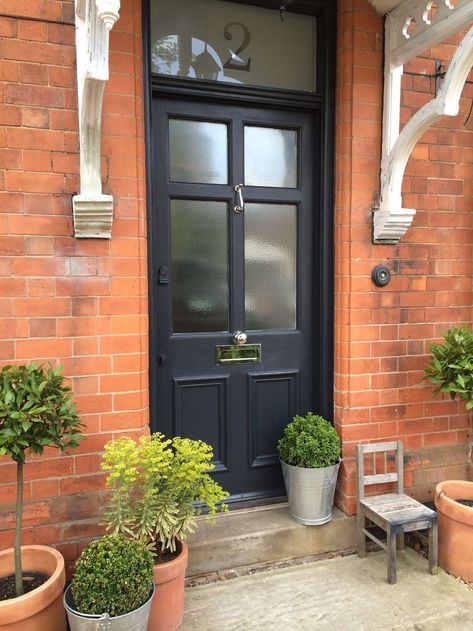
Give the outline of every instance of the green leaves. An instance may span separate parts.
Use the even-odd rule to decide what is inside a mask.
[[[128,613],[140,607],[147,599],[152,588],[153,564],[153,556],[142,543],[116,535],[108,535],[99,540],[93,542],[85,548],[77,562],[72,587],[72,592],[77,610],[85,614],[93,614],[98,615],[107,613],[112,617]]]
[[[121,437],[106,444],[101,468],[108,471],[107,484],[112,490],[105,518],[107,530],[123,534],[129,534],[155,549],[159,546],[162,552],[168,549],[172,552],[176,550],[176,541],[185,539],[195,528],[195,515],[201,511],[193,506],[195,502],[207,506],[210,514],[215,514],[219,508],[226,510],[226,506],[222,503],[228,495],[207,473],[212,469],[213,448],[201,441],[181,438],[167,439],[159,432],[150,436],[142,436],[138,442],[128,437]]]
[[[432,361],[424,370],[425,378],[433,384],[435,394],[442,393],[448,393],[452,399],[458,398],[465,401],[467,409],[473,409],[473,331],[465,327],[452,327],[444,334],[445,341],[441,344],[432,344],[430,348],[432,355]]]
[[[335,465],[340,457],[340,439],[334,427],[322,417],[309,412],[306,416],[296,416],[285,428],[283,435],[278,444],[278,448],[281,460],[289,465],[307,468],[323,468]]]
[[[31,365],[6,366],[0,372],[0,455],[8,455],[17,462],[24,462],[26,449],[30,449],[35,453],[42,453],[45,446],[56,447],[63,451],[78,444],[81,437],[81,427],[75,406],[71,401],[72,394],[69,387],[65,386],[60,367],[54,370]]]

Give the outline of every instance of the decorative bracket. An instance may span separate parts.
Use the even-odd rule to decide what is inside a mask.
[[[80,171],[81,185],[80,194],[73,197],[74,233],[77,238],[111,238],[113,211],[113,196],[102,194],[101,171],[101,127],[103,96],[106,83],[109,77],[109,34],[115,23],[119,18],[120,0],[75,0],[76,28],[77,72],[80,146]]]
[[[473,63],[473,27],[467,34],[453,57],[438,95],[416,113],[400,132],[401,84],[404,64],[425,50],[444,40],[473,21],[473,2],[469,0],[436,0],[405,0],[386,16],[385,31],[385,72],[383,134],[383,151],[381,169],[381,190],[379,208],[373,212],[373,242],[378,243],[398,243],[412,223],[416,210],[402,207],[402,184],[407,163],[416,144],[424,132],[439,118],[446,115],[455,117],[458,113],[460,97]]]

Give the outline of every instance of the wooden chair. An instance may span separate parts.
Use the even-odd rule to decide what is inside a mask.
[[[366,557],[366,542],[365,535],[386,551],[388,559],[388,583],[396,584],[396,538],[399,550],[404,548],[404,533],[421,530],[429,529],[428,543],[429,551],[429,569],[432,574],[437,572],[438,554],[437,513],[404,493],[404,475],[403,446],[402,441],[356,445],[357,487],[357,525],[358,557]],[[397,482],[397,493],[388,493],[377,495],[365,496],[365,486]],[[387,532],[386,545],[366,529],[366,518]],[[396,472],[388,472],[388,458],[386,454],[391,451],[395,452],[396,462]],[[365,454],[372,454],[372,474],[365,476]],[[377,473],[377,467],[381,459],[384,463],[384,473]],[[427,542],[427,538],[419,534],[420,538]]]

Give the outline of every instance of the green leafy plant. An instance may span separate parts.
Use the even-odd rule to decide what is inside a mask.
[[[147,600],[152,588],[153,566],[153,556],[143,543],[117,535],[108,535],[90,544],[83,550],[76,564],[74,578],[71,589],[76,609],[81,613],[100,615],[107,612],[111,617],[123,615],[141,607]]]
[[[307,468],[323,468],[335,465],[340,459],[340,438],[332,425],[322,417],[309,412],[304,416],[296,415],[292,421],[286,426],[283,435],[278,444],[278,448],[281,460],[289,465]]]
[[[448,393],[452,399],[458,398],[465,401],[467,409],[473,409],[473,331],[466,327],[452,327],[444,335],[445,342],[439,344],[435,343],[431,344],[432,361],[424,370],[425,374],[424,378],[430,381],[434,387],[434,393]]]
[[[219,508],[224,511],[228,508],[222,502],[229,495],[207,474],[212,468],[212,447],[201,441],[178,437],[167,439],[160,432],[150,436],[141,436],[138,442],[129,437],[121,437],[106,444],[101,468],[109,473],[106,484],[112,489],[104,523],[110,531],[131,536],[143,542],[161,559],[166,551],[175,552],[178,540],[184,540],[195,528],[195,516],[201,513],[202,506],[207,506],[209,515],[214,515]]]
[[[76,412],[75,404],[71,402],[72,394],[71,389],[64,384],[61,368],[44,368],[32,364],[24,365],[5,366],[0,372],[0,455],[10,456],[17,464],[17,490],[15,540],[14,547],[15,553],[15,580],[17,597],[23,594],[23,587],[21,557],[21,538],[23,503],[23,467],[28,449],[37,454],[42,454],[45,447],[54,447],[64,451],[77,445],[81,437],[81,425]]]

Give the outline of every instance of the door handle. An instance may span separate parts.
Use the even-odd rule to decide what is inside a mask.
[[[234,211],[235,213],[239,213],[244,211],[244,201],[242,193],[242,190],[243,184],[237,184],[234,189],[238,196],[238,202],[234,207]]]

